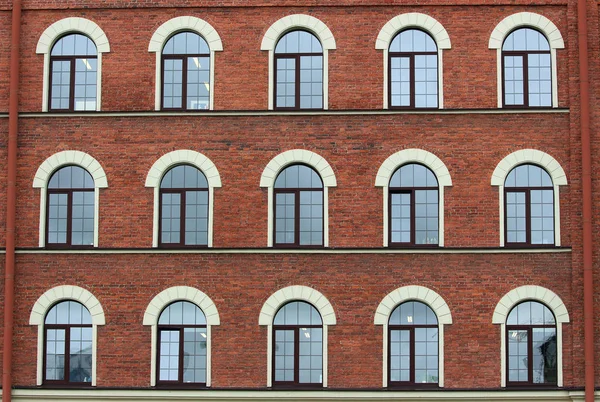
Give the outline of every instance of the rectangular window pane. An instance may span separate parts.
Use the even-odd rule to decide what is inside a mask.
[[[391,243],[409,243],[411,240],[411,193],[393,193],[391,196]]]
[[[183,60],[179,59],[164,59],[163,64],[163,108],[182,108],[183,104],[182,100],[183,94],[182,90],[183,74]]]
[[[69,109],[70,88],[71,66],[71,61],[52,61],[51,90],[51,102],[50,109]]]
[[[507,236],[506,242],[510,243],[522,243],[526,242],[526,227],[525,192],[507,191],[506,193],[507,197],[506,202],[506,214],[507,226],[506,230]]]
[[[77,111],[91,111],[96,110],[97,75],[97,59],[93,58],[88,59],[84,58],[79,58],[75,60],[75,68],[74,109]]]
[[[79,382],[90,383],[92,374],[92,353],[91,328],[70,328],[70,353],[69,362],[70,366],[69,373],[69,382]]]
[[[410,106],[410,96],[411,92],[410,87],[411,74],[410,57],[391,57],[390,82],[391,106]]]
[[[209,67],[210,60],[209,57],[188,57],[187,68],[187,110],[196,110],[209,109],[209,94],[210,90]]]
[[[67,240],[68,194],[62,194],[49,194],[49,201],[48,224],[48,235],[47,244],[67,244]]]
[[[276,83],[277,87],[276,98],[276,107],[296,107],[295,97],[296,97],[296,58],[280,58],[276,60]]]
[[[275,330],[275,381],[294,381],[294,330]]]
[[[295,243],[295,195],[292,193],[280,193],[275,195],[275,203],[276,207],[275,216],[276,220],[275,225],[275,243],[284,244]]]
[[[208,245],[208,191],[187,191],[186,194],[185,219],[185,245]]]
[[[181,223],[181,194],[177,193],[167,193],[162,194],[161,227],[161,239],[162,243],[181,243],[180,235],[181,231],[180,225]]]
[[[178,381],[179,365],[179,352],[180,332],[177,330],[159,330],[159,368],[160,366],[159,377],[159,381]]]
[[[299,218],[300,230],[300,245],[323,245],[323,191],[302,191],[300,194],[300,214]]]
[[[505,105],[524,105],[524,99],[523,56],[504,56],[504,85]]]
[[[48,329],[46,332],[46,365],[45,380],[65,380],[65,329]]]
[[[184,328],[183,333],[184,339],[184,343],[183,347],[184,351],[183,366],[183,383],[206,383],[206,345],[206,328]]]

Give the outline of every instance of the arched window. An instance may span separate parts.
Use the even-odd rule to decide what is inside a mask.
[[[160,189],[160,245],[165,247],[202,246],[208,246],[208,229],[209,199],[208,182],[204,174],[194,166],[188,165],[179,165],[168,170],[161,180]]]
[[[504,88],[503,95],[503,103],[505,107],[552,107],[552,77],[551,54],[549,42],[542,33],[534,29],[525,27],[515,30],[506,37],[502,46],[503,84]]]
[[[407,29],[397,34],[390,44],[389,51],[389,102],[390,108],[438,108],[438,61],[437,46],[433,38],[427,32],[417,29]]]
[[[194,32],[181,32],[172,36],[166,43],[162,51],[162,110],[208,110],[210,106],[210,92],[211,88],[210,75],[210,50],[208,44],[201,36]]]
[[[437,385],[439,378],[438,329],[438,320],[432,309],[424,303],[416,301],[410,301],[401,304],[395,308],[389,319],[389,378],[389,386],[433,384]]]
[[[308,166],[299,164],[289,166],[280,172],[275,181],[274,188],[274,220],[275,246],[323,246],[323,227],[324,223],[323,214],[323,182],[317,172]]]
[[[274,88],[275,109],[323,109],[323,49],[317,37],[307,31],[296,30],[287,33],[280,38],[275,48],[275,80],[276,84]]]
[[[541,167],[531,164],[523,164],[512,169],[506,177],[504,188],[505,188],[506,246],[541,245],[554,245],[554,187],[550,175]]]
[[[59,169],[52,175],[48,183],[47,220],[46,231],[47,246],[82,247],[94,245],[95,189],[94,180],[88,171],[78,166],[67,166]]]
[[[43,384],[72,384],[91,385],[92,379],[93,346],[92,341],[93,335],[91,315],[87,308],[75,301],[63,301],[54,305],[47,313],[44,323],[44,347]]]
[[[57,41],[51,49],[50,60],[49,111],[97,111],[97,75],[98,67],[96,46],[92,40],[83,34],[73,33],[64,36]]]
[[[273,385],[316,385],[321,386],[323,382],[323,324],[320,314],[311,304],[301,301],[295,301],[284,305],[277,313],[273,321],[273,328],[274,348],[273,352],[274,360]]]
[[[557,333],[555,317],[551,310],[543,304],[535,301],[526,301],[515,306],[510,312],[506,321],[506,339],[508,359],[507,372],[507,386],[535,385],[540,384],[557,385]]]
[[[415,246],[438,245],[439,233],[439,205],[438,182],[433,172],[422,164],[411,163],[402,166],[393,174],[389,182],[390,232],[390,245],[395,246],[409,245]]]
[[[157,376],[156,385],[176,384],[187,384],[206,385],[207,371],[207,323],[205,315],[199,307],[189,301],[177,301],[167,306],[162,312],[158,320],[158,347]]]

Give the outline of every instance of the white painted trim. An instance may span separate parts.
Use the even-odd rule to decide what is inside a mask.
[[[452,181],[448,169],[441,159],[429,152],[421,149],[404,149],[393,154],[384,161],[377,172],[375,183],[375,187],[383,187],[383,195],[384,199],[383,204],[383,246],[388,248],[389,244],[388,226],[389,214],[388,202],[389,190],[389,182],[392,176],[399,167],[409,163],[419,163],[429,168],[435,175],[438,181],[439,199],[439,213],[439,234],[438,246],[444,247],[444,187],[452,186]]]
[[[551,53],[552,83],[552,108],[558,108],[558,102],[557,56],[556,49],[562,49],[565,47],[563,38],[557,26],[547,18],[539,14],[528,12],[520,12],[508,16],[501,21],[494,29],[490,37],[488,45],[489,49],[497,49],[498,107],[502,107],[502,68],[501,59],[502,55],[501,51],[505,38],[517,28],[527,27],[531,27],[541,32],[545,36],[549,43]]]
[[[420,301],[428,305],[435,312],[438,322],[438,357],[439,361],[438,368],[438,384],[440,388],[444,388],[444,330],[442,326],[452,324],[452,318],[450,310],[444,299],[436,292],[423,286],[409,285],[397,289],[386,295],[379,305],[375,313],[374,320],[374,324],[383,326],[383,387],[388,387],[388,357],[387,353],[388,345],[388,328],[390,316],[396,307],[405,302],[415,300]]]
[[[220,319],[218,311],[212,299],[204,293],[197,289],[186,286],[176,286],[164,290],[154,297],[148,305],[144,314],[143,321],[143,326],[151,326],[151,375],[150,382],[151,386],[156,386],[156,372],[157,344],[158,340],[157,331],[158,322],[160,315],[165,308],[172,303],[178,301],[187,301],[196,305],[201,309],[206,318],[207,334],[206,386],[211,387],[211,364],[212,360],[211,353],[211,326],[220,325]]]
[[[550,290],[543,287],[532,285],[526,285],[514,289],[510,291],[501,298],[496,307],[492,317],[492,323],[500,325],[501,346],[500,350],[501,356],[501,387],[506,387],[506,343],[505,339],[506,333],[506,320],[511,310],[517,305],[525,301],[532,300],[540,302],[544,304],[553,312],[556,321],[557,339],[557,387],[563,387],[563,356],[562,333],[562,324],[570,321],[569,315],[566,307],[560,297]]]
[[[40,204],[39,227],[39,247],[45,247],[46,214],[47,194],[47,186],[50,179],[55,172],[64,166],[73,165],[79,166],[87,171],[92,177],[94,181],[94,196],[95,200],[94,211],[94,247],[98,247],[99,233],[99,189],[108,187],[106,174],[99,162],[89,154],[80,151],[72,150],[67,150],[56,153],[48,158],[39,166],[34,177],[33,184],[33,188],[40,188]]]
[[[71,33],[80,33],[88,37],[95,43],[97,50],[97,94],[96,111],[101,111],[101,88],[102,54],[110,52],[110,47],[108,39],[103,30],[94,21],[79,17],[68,17],[55,22],[46,29],[39,38],[36,49],[36,54],[44,54],[43,78],[42,111],[47,113],[48,109],[49,85],[50,79],[49,75],[50,65],[50,56],[51,50],[56,41],[66,34]]]
[[[451,49],[451,42],[448,33],[441,23],[429,15],[414,12],[399,15],[388,21],[382,28],[379,33],[375,43],[375,49],[383,50],[384,64],[383,62],[384,91],[383,108],[388,110],[388,64],[389,46],[396,35],[401,31],[410,28],[418,28],[423,30],[429,34],[436,43],[438,50],[438,108],[442,110],[444,106],[443,95],[443,49]]]
[[[544,401],[571,402],[584,402],[584,391],[550,390],[512,390],[490,391],[468,390],[464,391],[416,391],[412,392],[400,391],[352,391],[314,390],[308,391],[296,390],[292,391],[264,390],[186,390],[132,389],[58,389],[28,388],[12,390],[13,400],[21,402],[58,401],[86,402],[90,401],[105,402],[153,401],[158,402],[185,401],[216,401],[231,402],[254,401],[271,401],[296,400],[321,402],[326,401],[365,401],[369,400],[386,402],[393,401],[454,401],[487,402],[492,401],[505,402],[520,402],[533,400]],[[600,391],[596,391],[595,401],[600,402]]]
[[[269,63],[268,94],[268,107],[271,111],[274,107],[274,101],[273,97],[274,91],[274,52],[277,42],[283,35],[292,30],[299,29],[307,30],[316,36],[323,48],[323,109],[327,111],[328,107],[328,51],[336,48],[336,43],[333,35],[329,28],[321,21],[314,17],[304,14],[296,14],[286,16],[278,20],[269,27],[264,36],[261,43],[261,50],[268,51]]]
[[[531,248],[523,249],[501,248],[479,248],[433,249],[408,249],[386,248],[346,248],[324,249],[301,249],[257,248],[235,248],[203,249],[158,249],[154,248],[136,249],[84,249],[80,250],[74,249],[22,249],[16,250],[16,254],[104,254],[108,255],[127,254],[145,254],[149,255],[156,254],[237,254],[546,254],[571,253],[573,248],[565,247],[563,248]],[[0,250],[0,254],[5,254],[6,250]]]
[[[188,31],[196,33],[202,37],[207,43],[210,51],[209,72],[210,77],[209,104],[209,109],[213,111],[214,99],[214,76],[215,52],[223,50],[221,38],[211,24],[199,18],[191,16],[179,16],[171,19],[162,24],[154,33],[150,41],[148,51],[156,54],[155,105],[155,110],[161,110],[161,93],[162,89],[161,72],[161,56],[162,50],[166,42],[176,33],[184,31]]]
[[[328,187],[333,187],[337,186],[337,182],[334,171],[328,162],[321,156],[309,150],[297,149],[284,151],[272,159],[267,165],[263,171],[260,181],[260,187],[266,187],[268,190],[268,224],[267,247],[273,247],[273,236],[272,232],[274,227],[273,214],[274,203],[273,188],[278,174],[285,168],[294,164],[305,164],[313,168],[319,175],[323,182],[324,231],[323,236],[324,247],[329,247]]]
[[[196,151],[190,150],[175,150],[164,155],[155,162],[150,169],[146,177],[145,186],[154,188],[153,238],[152,247],[158,247],[159,227],[159,196],[160,184],[163,177],[172,167],[179,165],[185,164],[193,166],[200,170],[206,177],[208,184],[208,195],[209,199],[208,214],[208,248],[213,246],[213,230],[214,225],[213,221],[214,211],[214,188],[221,188],[221,179],[217,168],[213,162],[206,156]]]
[[[93,294],[87,290],[77,286],[67,285],[62,285],[50,289],[40,296],[34,304],[30,314],[29,325],[36,325],[38,328],[36,385],[43,385],[43,373],[44,345],[43,341],[44,337],[44,323],[46,315],[51,308],[58,302],[69,300],[81,303],[90,312],[92,323],[92,378],[91,385],[96,386],[97,341],[97,326],[104,325],[106,321],[103,309],[100,303]]]
[[[321,292],[305,286],[294,285],[279,290],[273,294],[266,300],[261,309],[259,317],[259,325],[267,327],[268,334],[267,339],[267,386],[272,387],[272,349],[273,345],[272,328],[274,318],[276,314],[283,305],[291,301],[304,301],[311,304],[318,311],[321,316],[323,327],[323,386],[325,389],[328,385],[327,368],[328,360],[327,331],[327,327],[331,325],[336,325],[336,317],[333,307],[327,298]]]
[[[498,186],[499,198],[499,218],[500,240],[500,247],[503,247],[505,243],[504,234],[504,185],[506,178],[511,171],[516,167],[523,164],[534,164],[544,169],[551,177],[554,189],[554,209],[555,217],[554,222],[555,246],[561,246],[560,213],[560,205],[559,186],[567,185],[567,181],[566,174],[559,162],[550,155],[542,151],[531,149],[523,149],[514,152],[508,155],[499,162],[492,175],[491,182],[491,186]]]
[[[202,113],[202,117],[229,117],[252,116],[361,116],[384,115],[500,115],[543,114],[570,114],[569,108],[543,109],[495,109],[428,109],[422,110],[416,109],[406,110],[398,109],[384,110],[380,109],[366,110],[309,110],[287,111],[274,110],[258,111],[236,111],[232,110],[222,111],[207,111]],[[94,118],[119,117],[128,118],[151,117],[177,117],[184,116],[189,117],[198,116],[198,112],[180,112],[140,111],[124,112],[116,112],[86,113],[82,112],[58,113],[20,113],[19,117],[24,119],[77,117]],[[0,119],[9,117],[7,113],[0,113]]]

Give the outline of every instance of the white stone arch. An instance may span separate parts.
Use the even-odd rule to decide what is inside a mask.
[[[439,201],[439,239],[438,246],[444,247],[444,188],[452,186],[452,181],[448,169],[441,159],[426,150],[412,148],[402,150],[395,153],[386,159],[379,168],[375,181],[375,187],[383,187],[383,247],[389,246],[389,185],[390,180],[395,171],[403,165],[410,163],[419,163],[429,168],[435,175],[438,181]]]
[[[502,93],[503,89],[502,82],[502,46],[506,37],[513,31],[518,28],[525,27],[530,27],[539,31],[545,36],[549,43],[551,54],[552,80],[552,107],[558,107],[557,57],[556,49],[562,49],[565,47],[563,38],[557,26],[547,18],[540,14],[529,12],[519,12],[506,17],[495,27],[490,36],[488,47],[497,51],[497,79],[498,101],[498,107],[502,108]]]
[[[555,246],[561,246],[560,217],[560,204],[559,187],[567,184],[567,178],[564,170],[558,161],[545,152],[533,149],[523,149],[511,153],[501,160],[494,170],[491,179],[491,186],[498,186],[499,198],[500,243],[501,248],[504,246],[505,238],[504,184],[507,176],[511,170],[520,165],[525,164],[533,164],[545,169],[552,178],[554,194]]]
[[[329,247],[328,188],[337,186],[335,174],[332,168],[325,158],[311,151],[302,149],[296,149],[283,152],[272,159],[267,165],[263,171],[260,181],[260,187],[266,187],[268,190],[268,230],[267,247],[273,247],[273,231],[274,219],[273,215],[274,201],[273,190],[276,178],[283,169],[293,164],[305,164],[313,168],[320,176],[323,182],[323,192],[324,226],[323,241],[324,247]]]
[[[110,52],[110,45],[107,37],[103,30],[94,22],[85,18],[79,17],[67,17],[55,22],[44,30],[38,41],[35,53],[44,55],[43,82],[42,111],[47,113],[48,109],[50,60],[51,49],[56,41],[66,34],[71,33],[80,33],[88,37],[95,43],[97,50],[97,97],[96,110],[101,111],[101,88],[102,54]]]
[[[204,38],[209,46],[210,54],[209,76],[210,81],[209,100],[209,109],[213,111],[214,102],[215,52],[219,51],[223,51],[223,45],[220,37],[218,33],[210,23],[199,18],[191,16],[180,16],[171,19],[159,26],[152,36],[149,44],[148,51],[156,54],[155,105],[155,110],[161,110],[162,83],[161,62],[162,50],[168,39],[176,33],[184,31],[194,32]]]
[[[562,324],[570,321],[569,315],[566,307],[560,297],[552,291],[543,287],[534,285],[526,285],[514,289],[505,294],[497,304],[492,317],[492,323],[500,326],[501,346],[500,350],[501,368],[501,386],[506,387],[506,320],[511,310],[520,303],[526,301],[537,301],[544,304],[551,310],[555,317],[556,323],[557,349],[557,387],[563,387],[563,345]]]
[[[444,109],[443,94],[443,50],[451,49],[451,42],[448,33],[441,23],[429,15],[413,12],[399,15],[394,17],[383,26],[379,33],[375,43],[375,48],[379,50],[383,50],[383,73],[384,77],[383,98],[383,109],[389,109],[388,100],[389,48],[392,41],[399,32],[408,28],[418,28],[423,30],[432,36],[438,48],[438,103],[439,109]]]
[[[106,174],[99,162],[93,157],[87,153],[75,150],[59,151],[48,158],[39,166],[34,177],[33,184],[33,188],[40,188],[39,240],[39,247],[45,247],[46,222],[47,186],[51,177],[56,171],[62,167],[70,165],[75,165],[81,167],[90,173],[94,181],[94,195],[95,199],[94,204],[94,247],[98,247],[99,221],[99,189],[108,187]]]
[[[272,387],[272,381],[273,323],[276,314],[282,306],[291,301],[305,301],[315,307],[321,316],[323,324],[323,387],[326,388],[328,383],[327,369],[328,365],[327,349],[328,351],[327,332],[327,326],[336,325],[336,317],[333,307],[327,298],[320,292],[307,286],[293,285],[279,290],[273,294],[266,300],[261,309],[259,317],[259,325],[267,327],[267,386]]]
[[[383,387],[388,387],[388,332],[389,318],[396,307],[405,302],[410,301],[419,301],[427,305],[433,310],[437,317],[438,323],[438,357],[439,361],[438,366],[438,386],[444,388],[444,325],[452,324],[452,318],[450,310],[446,302],[439,294],[432,290],[422,286],[414,285],[410,285],[396,289],[385,296],[379,305],[375,313],[374,324],[383,326]]]
[[[43,384],[44,339],[44,323],[46,315],[51,308],[59,302],[69,300],[78,302],[85,306],[91,315],[92,323],[92,378],[91,385],[96,386],[97,339],[97,327],[106,324],[105,315],[102,307],[99,301],[92,293],[85,289],[77,286],[67,285],[61,285],[50,289],[40,296],[34,304],[29,319],[29,325],[38,326],[37,359],[37,369],[36,382],[38,386]]]
[[[211,382],[211,331],[211,327],[220,325],[220,317],[216,306],[210,297],[198,289],[186,286],[175,286],[164,290],[155,296],[148,305],[145,311],[143,319],[143,326],[151,326],[151,377],[150,382],[152,387],[156,385],[156,366],[158,334],[157,326],[160,315],[165,308],[172,303],[178,301],[186,301],[194,304],[200,308],[206,317],[207,344],[206,371],[206,386],[210,388]]]
[[[159,229],[159,196],[160,184],[163,177],[171,168],[178,165],[187,164],[198,168],[205,176],[208,182],[208,194],[209,198],[208,217],[208,247],[212,247],[213,241],[213,226],[214,204],[214,188],[221,188],[221,179],[217,168],[213,162],[206,156],[196,151],[190,150],[175,150],[164,155],[155,162],[150,169],[146,177],[145,186],[154,188],[153,238],[152,247],[158,247]]]
[[[319,40],[323,49],[323,109],[328,110],[328,51],[336,49],[336,44],[335,39],[330,29],[323,22],[316,18],[305,14],[292,14],[279,19],[269,27],[264,36],[261,43],[261,50],[268,51],[269,62],[268,103],[268,109],[272,110],[274,106],[274,51],[277,43],[282,35],[292,30],[297,29],[307,30],[316,36]]]

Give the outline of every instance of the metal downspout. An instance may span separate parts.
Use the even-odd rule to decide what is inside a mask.
[[[590,130],[590,108],[588,52],[587,0],[578,0],[578,36],[580,88],[580,113],[582,160],[582,182],[583,244],[583,271],[584,317],[585,389],[585,402],[594,402],[595,397],[594,348],[593,285],[592,212],[591,147]]]
[[[12,396],[12,344],[13,332],[14,298],[15,250],[16,193],[17,148],[18,126],[18,110],[20,71],[19,72],[20,47],[21,0],[13,0],[10,63],[9,106],[8,158],[7,173],[6,234],[5,280],[4,304],[3,351],[2,402],[11,402]]]

